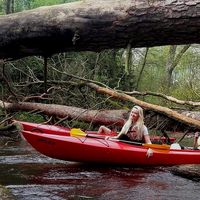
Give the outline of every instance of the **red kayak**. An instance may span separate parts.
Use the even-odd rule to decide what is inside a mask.
[[[70,136],[70,132],[71,128],[68,128],[59,126],[43,124],[29,122],[19,121],[14,121],[20,123],[25,131],[43,132],[45,132],[47,134],[52,134],[59,135]],[[152,142],[157,143],[166,143],[167,139],[166,137],[154,136],[150,136]],[[97,131],[86,131],[86,133],[97,135]],[[170,138],[170,143],[173,143],[175,140],[175,138],[171,137]],[[111,134],[109,134],[109,136],[113,136],[117,135],[116,131]],[[105,134],[100,134],[103,136],[108,136]]]
[[[94,163],[111,164],[126,165],[152,165],[156,166],[161,165],[166,165],[195,164],[200,164],[200,151],[196,150],[181,150],[163,149],[151,148],[142,145],[127,143],[121,141],[107,140],[101,138],[89,137],[77,137],[43,133],[27,131],[22,131],[22,134],[27,141],[38,151],[43,154],[49,157],[69,161],[83,162]],[[146,155],[149,148],[152,152],[151,156]]]

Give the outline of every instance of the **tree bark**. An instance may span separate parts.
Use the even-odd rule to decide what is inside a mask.
[[[200,4],[199,0],[158,0],[154,1],[146,0],[99,0],[98,3],[94,0],[88,0],[47,7],[43,7],[36,9],[8,15],[0,17],[0,59],[15,59],[23,57],[35,55],[50,56],[55,53],[70,51],[100,51],[104,49],[117,48],[123,48],[130,44],[132,48],[139,47],[147,47],[165,45],[171,45],[195,43],[199,43],[200,21],[200,14],[199,10]]]
[[[124,120],[126,119],[128,115],[128,111],[124,110],[91,110],[85,109],[69,106],[60,105],[52,104],[32,103],[26,102],[12,103],[4,102],[0,101],[0,106],[8,111],[19,111],[19,110],[23,111],[27,111],[38,110],[49,116],[55,116],[65,118],[68,120],[75,119],[73,120],[78,120],[88,122],[92,122],[95,124],[100,124],[121,126],[124,124]]]
[[[176,99],[175,97],[166,95],[162,93],[150,92],[152,91],[145,92],[133,91],[129,92],[125,91],[119,91],[122,92],[128,95],[141,96],[149,96],[160,97],[171,102],[181,105],[185,105],[190,107],[191,108],[200,107],[200,102],[196,102],[184,100]]]
[[[10,112],[15,111],[31,111],[35,110],[40,111],[44,114],[50,116],[54,116],[64,118],[67,120],[77,120],[95,124],[100,125],[100,124],[109,125],[113,125],[121,127],[128,118],[129,110],[90,110],[69,106],[51,104],[33,103],[26,102],[12,103],[4,102],[0,101],[0,106]],[[150,129],[155,128],[153,129],[176,131],[185,131],[185,129],[192,131],[200,127],[200,112],[184,112],[180,114],[167,108],[163,108],[163,107],[150,104],[137,100],[138,105],[141,105],[145,110],[145,123]],[[126,98],[118,95],[113,95],[113,97],[127,100]],[[158,112],[162,114],[159,118]],[[136,102],[130,97],[132,102]],[[153,109],[154,113],[150,113]],[[179,125],[177,121],[181,122]]]
[[[171,109],[157,105],[156,105],[142,101],[139,100],[134,97],[128,95],[123,93],[120,93],[114,90],[108,88],[104,88],[97,85],[93,83],[88,83],[87,85],[95,90],[99,93],[105,94],[117,99],[129,101],[144,108],[144,109],[148,109],[164,115],[168,117],[176,120],[182,123],[195,128],[200,129],[200,121],[186,116],[187,115],[183,115]]]
[[[4,7],[6,7],[5,12],[7,14],[14,13],[14,0],[6,0],[5,4],[6,2],[6,6]]]

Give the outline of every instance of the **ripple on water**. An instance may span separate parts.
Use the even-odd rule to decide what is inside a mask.
[[[158,172],[158,174],[155,170],[153,174],[148,174],[144,175],[142,181],[134,181],[135,175],[131,178],[129,175],[129,179],[124,178],[124,176],[120,177],[114,177],[110,178],[107,174],[103,174],[102,179],[99,178],[93,179],[76,180],[76,181],[63,184],[39,184],[17,185],[11,185],[7,186],[13,193],[17,198],[23,200],[28,199],[32,200],[39,199],[43,200],[46,199],[53,199],[57,200],[68,199],[80,199],[79,197],[85,197],[81,199],[83,199],[89,198],[102,200],[113,199],[126,199],[130,200],[134,199],[163,200],[172,200],[187,199],[194,200],[199,199],[199,184],[179,177],[175,177],[168,172]],[[97,173],[98,178],[100,173]],[[132,171],[133,175],[135,173]]]
[[[11,186],[7,186],[17,198],[17,199],[26,200],[39,200],[37,199],[43,200],[47,200],[52,199],[50,200],[55,200],[68,199],[66,198],[68,197],[63,195],[63,191],[68,191],[73,189],[73,186],[59,185],[18,185],[20,186],[13,185],[9,185]]]
[[[11,164],[28,163],[67,163],[64,161],[62,161],[54,159],[44,156],[36,154],[30,154],[28,155],[18,155],[2,156],[0,158],[0,164]]]

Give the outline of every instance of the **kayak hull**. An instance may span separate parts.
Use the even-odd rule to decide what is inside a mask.
[[[132,165],[130,166],[139,165],[154,166],[169,165],[167,166],[186,164],[200,164],[200,151],[194,150],[164,150],[152,149],[153,153],[150,157],[147,155],[148,147],[140,146],[124,143],[120,141],[114,141],[101,139],[97,138],[81,137],[76,137],[57,135],[52,134],[40,133],[28,131],[22,131],[22,134],[26,141],[32,145],[36,150],[45,155],[52,158],[68,161],[84,162],[91,163],[111,164],[124,165]]]

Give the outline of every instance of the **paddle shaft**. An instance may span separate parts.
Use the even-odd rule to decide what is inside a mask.
[[[121,142],[130,144],[142,146],[157,149],[167,149],[165,150],[170,149],[170,145],[166,145],[152,144],[142,143],[136,142],[125,140],[118,139],[116,138],[117,139],[113,138],[109,138],[109,140],[112,140]]]
[[[107,140],[116,141],[117,141],[125,143],[137,145],[142,146],[142,143],[136,142],[125,140],[123,140],[115,138],[110,138]]]

